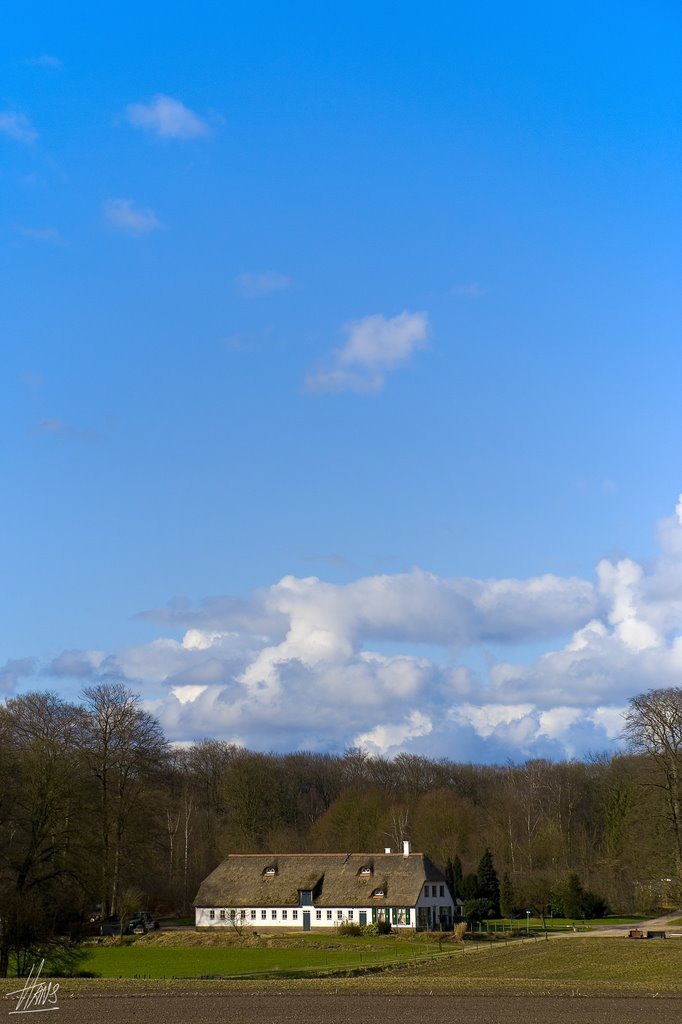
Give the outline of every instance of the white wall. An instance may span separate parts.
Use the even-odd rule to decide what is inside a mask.
[[[421,908],[427,912],[428,927],[437,926],[440,920],[441,913],[446,915],[452,923],[455,912],[454,904],[448,888],[444,883],[426,883],[421,892],[416,905],[417,913]],[[425,896],[425,888],[428,888],[429,895]],[[435,889],[436,895],[432,895]],[[441,896],[441,889],[444,894]]]
[[[308,907],[266,908],[245,908],[245,918],[240,918],[242,908],[235,908],[236,924],[256,929],[275,928],[286,930],[303,929],[303,911],[310,911],[310,921],[312,929],[328,928],[333,929],[347,922],[360,923],[360,912],[365,911],[367,918],[367,924],[372,924],[372,909],[383,909],[370,907],[358,908],[318,908],[313,905]],[[195,922],[197,927],[233,928],[230,913],[231,908],[213,908],[214,917],[212,919],[210,908],[197,908],[195,910]],[[417,918],[415,908],[410,908],[410,925],[400,923],[392,927],[413,929]],[[273,919],[273,909],[277,914]],[[221,919],[221,910],[225,912]]]

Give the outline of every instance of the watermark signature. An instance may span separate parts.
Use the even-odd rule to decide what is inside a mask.
[[[59,984],[51,981],[41,981],[40,977],[44,964],[42,959],[36,972],[33,964],[22,988],[6,994],[8,998],[17,997],[16,1007],[8,1012],[11,1014],[31,1013],[58,1010],[57,999]]]

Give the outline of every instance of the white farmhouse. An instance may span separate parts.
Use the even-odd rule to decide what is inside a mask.
[[[402,853],[366,854],[231,854],[204,880],[194,901],[196,926],[200,928],[229,927],[236,923],[270,929],[333,929],[344,923],[352,922],[361,925],[385,921],[395,928],[423,930],[451,927],[456,911],[443,874],[424,854],[411,852],[410,844],[406,842]]]

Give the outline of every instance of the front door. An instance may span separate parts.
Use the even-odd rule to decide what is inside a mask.
[[[360,926],[365,926],[367,923],[367,912],[365,911],[360,911],[359,914],[359,922]]]
[[[304,909],[303,914],[303,931],[310,931],[311,925],[311,916],[310,911],[305,911]]]

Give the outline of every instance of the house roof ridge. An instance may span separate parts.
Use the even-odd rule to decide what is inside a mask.
[[[396,857],[404,859],[417,856],[423,857],[427,855],[419,851],[411,851],[408,855],[402,852],[362,851],[338,852],[305,852],[285,853],[268,851],[261,853],[245,853],[233,852],[226,854],[226,857],[261,858],[288,857],[286,858],[303,857],[342,857],[346,858],[350,856],[357,857]]]

